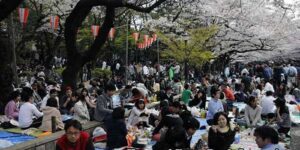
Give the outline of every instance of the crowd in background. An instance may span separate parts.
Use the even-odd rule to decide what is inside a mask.
[[[184,70],[178,63],[174,62],[164,65],[145,63],[131,64],[127,67],[117,62],[109,67],[103,60],[101,69],[112,69],[112,77],[92,77],[90,73],[91,66],[85,66],[81,75],[82,81],[76,88],[68,86],[61,88],[60,79],[53,71],[47,71],[43,66],[31,71],[35,73],[32,77],[21,73],[30,68],[21,67],[19,77],[22,86],[10,94],[10,99],[5,108],[5,114],[7,118],[17,120],[20,128],[25,129],[33,127],[39,128],[44,131],[52,131],[51,120],[52,116],[56,116],[56,130],[65,130],[67,135],[73,127],[75,134],[87,137],[86,133],[81,132],[82,128],[78,126],[93,120],[98,121],[107,133],[107,145],[109,149],[127,146],[126,137],[129,131],[144,127],[153,127],[152,138],[157,142],[152,149],[187,148],[193,134],[201,126],[188,109],[194,107],[205,110],[207,123],[211,126],[208,133],[208,143],[199,140],[200,147],[214,149],[228,149],[233,142],[236,134],[239,130],[239,126],[256,127],[255,135],[262,140],[269,139],[269,143],[276,147],[280,137],[290,137],[289,131],[292,125],[288,105],[297,105],[300,101],[300,91],[298,87],[298,72],[297,67],[290,65],[278,65],[266,64],[246,65],[241,68],[229,66],[219,73],[211,74],[190,69],[187,74],[188,78],[183,81]],[[228,116],[229,112],[239,113],[234,106],[234,102],[242,102],[247,104],[245,108],[243,118],[236,118],[236,126],[232,125]],[[65,125],[62,115],[67,115],[78,121]],[[159,105],[155,108],[155,112],[145,107],[153,101],[159,101]],[[65,140],[70,140],[66,134],[57,144],[63,150]],[[124,114],[128,103],[133,107],[129,115]],[[48,80],[50,76],[55,76],[58,80]],[[260,148],[267,146],[260,143],[256,141]],[[90,147],[89,140],[83,146]],[[127,69],[127,77],[123,74]],[[278,135],[277,139],[272,136]],[[271,131],[266,133],[266,129]]]

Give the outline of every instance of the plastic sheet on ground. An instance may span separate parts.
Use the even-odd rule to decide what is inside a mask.
[[[202,135],[207,133],[207,130],[205,129],[201,130],[197,130],[192,137],[190,144],[190,147],[194,147],[195,145],[199,140],[200,139],[202,138]],[[201,127],[203,126],[207,127],[208,126],[207,122],[205,118],[196,118],[199,122]]]
[[[1,140],[0,138],[0,149],[9,147],[13,145],[13,143],[9,141],[5,140]]]
[[[63,116],[62,114],[62,121],[66,121],[73,118],[73,116],[64,114]]]
[[[299,124],[300,124],[300,109],[299,111],[300,106],[299,104],[297,105],[293,105],[287,104],[288,108],[289,106],[290,116],[292,123]]]
[[[232,106],[236,106],[239,110],[239,112],[244,111],[245,107],[246,107],[246,103],[242,102],[236,102],[232,104],[234,105]]]
[[[0,140],[5,140],[11,142],[12,144],[16,144],[28,141],[35,139],[35,137],[26,135],[19,134],[7,132],[5,131],[0,131]]]

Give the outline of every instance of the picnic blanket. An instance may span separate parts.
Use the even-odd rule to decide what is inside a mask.
[[[1,145],[1,148],[12,146],[11,144],[16,144],[32,140],[36,138],[36,137],[31,136],[27,135],[20,134],[7,132],[8,131],[0,131],[0,139],[2,144],[7,144],[5,145]]]
[[[27,135],[35,137],[42,137],[47,136],[51,134],[51,132],[44,132],[36,128],[30,128],[26,130],[22,130],[21,128],[13,128],[4,130],[5,131],[13,133],[15,133],[23,135]]]
[[[300,124],[300,107],[299,103],[298,105],[295,105],[287,104],[288,107],[290,112],[290,116],[292,123],[299,124]]]
[[[246,103],[242,102],[234,102],[233,105],[234,106],[238,108],[239,110],[239,112],[245,111],[244,110],[246,106]]]
[[[199,140],[200,139],[202,138],[202,135],[207,134],[207,130],[205,129],[200,130],[200,129],[196,131],[192,137],[190,144],[190,147],[194,147]],[[196,118],[200,124],[201,127],[205,126],[207,128],[208,125],[206,119],[204,118],[197,118],[196,116]]]

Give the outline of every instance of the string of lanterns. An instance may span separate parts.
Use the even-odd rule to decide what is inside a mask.
[[[133,33],[133,35],[132,35],[134,39],[138,49],[142,49],[141,50],[149,48],[157,39],[157,34],[153,33],[151,37],[148,36],[150,35],[144,35],[143,38],[143,42],[137,43],[138,39],[138,37],[139,33]]]
[[[145,49],[149,48],[157,39],[157,34],[153,33],[150,38],[149,35],[143,35],[143,42],[138,42],[140,35],[141,34],[137,32],[133,32],[135,33],[132,33],[132,36],[138,49],[142,50]],[[22,7],[18,8],[19,20],[21,24],[23,29],[25,29],[28,20],[29,12],[29,8],[23,7],[24,8],[20,8]],[[50,16],[50,29],[51,29],[55,32],[58,28],[60,19],[59,16]],[[94,39],[98,36],[100,28],[100,26],[98,25],[92,25],[91,28],[92,35],[94,38]],[[115,36],[116,30],[115,28],[111,28],[108,35],[108,39],[111,41],[113,40]]]

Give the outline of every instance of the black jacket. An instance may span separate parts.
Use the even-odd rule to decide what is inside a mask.
[[[106,121],[105,120],[105,124],[107,131],[107,146],[109,149],[118,148],[125,146],[127,146],[127,139],[126,141],[127,130],[126,125],[124,120],[117,120],[110,118]]]

